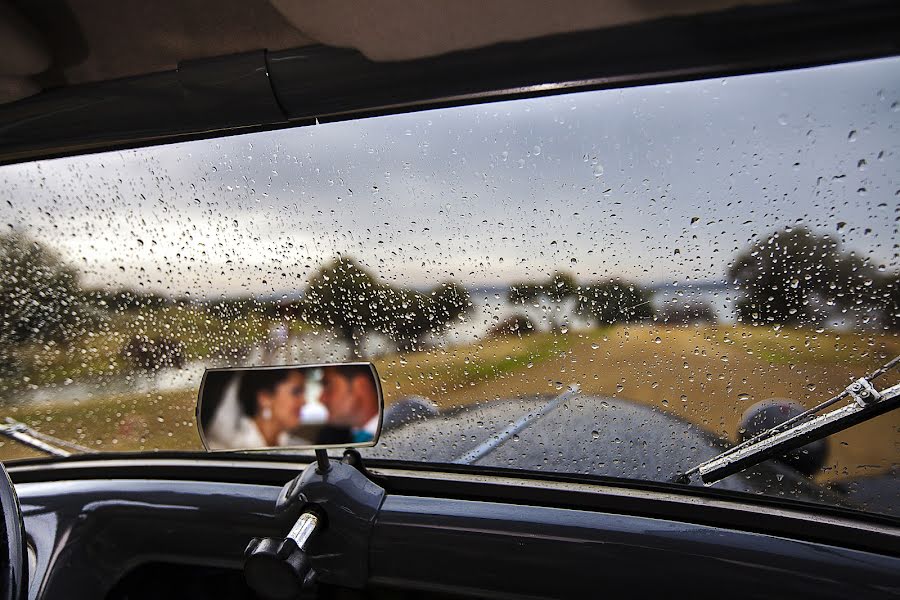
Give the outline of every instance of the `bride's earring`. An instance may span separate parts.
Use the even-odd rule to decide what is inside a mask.
[[[272,411],[270,407],[264,407],[262,410],[261,415],[263,419],[269,421],[272,417]]]

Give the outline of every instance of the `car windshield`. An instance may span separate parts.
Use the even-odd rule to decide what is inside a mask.
[[[828,397],[899,353],[898,230],[900,219],[900,59],[883,59],[799,70],[485,103],[0,167],[0,304],[0,416],[91,451],[202,450],[194,415],[198,387],[205,368],[364,360],[376,364],[388,409],[385,435],[369,456],[660,481]],[[895,411],[859,425],[784,459],[719,482],[722,487],[891,514],[896,500],[899,416]],[[6,437],[0,439],[0,460],[41,454]]]

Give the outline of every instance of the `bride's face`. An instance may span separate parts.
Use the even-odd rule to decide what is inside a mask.
[[[283,430],[292,429],[299,424],[300,411],[304,403],[305,385],[305,376],[298,371],[293,371],[283,380],[276,385],[272,392],[261,398],[261,404],[271,409],[272,418]]]

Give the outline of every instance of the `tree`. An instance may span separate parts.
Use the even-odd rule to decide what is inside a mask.
[[[895,272],[882,277],[877,290],[877,295],[883,307],[881,317],[883,328],[890,331],[896,331],[900,330],[900,273]]]
[[[431,321],[430,314],[432,310],[428,296],[412,290],[399,290],[394,296],[391,302],[394,317],[384,328],[384,332],[397,343],[401,351],[408,351],[414,349],[429,329]]]
[[[185,355],[186,351],[184,343],[172,338],[161,336],[150,337],[145,335],[135,335],[126,343],[121,352],[121,356],[135,368],[150,371],[157,371],[164,367],[182,368],[186,361]]]
[[[701,323],[710,324],[716,323],[717,319],[716,311],[712,305],[704,301],[700,301],[689,303],[679,303],[673,301],[663,308],[658,315],[659,319],[666,324],[685,325]]]
[[[636,284],[617,280],[610,280],[584,286],[579,290],[576,309],[580,313],[589,315],[596,319],[601,325],[635,322],[652,317],[652,309],[650,305],[650,293]]]
[[[450,323],[466,313],[471,305],[468,290],[453,281],[438,286],[428,293],[405,289],[397,290],[390,307],[393,316],[385,321],[385,333],[395,341],[400,349],[404,351],[414,350],[423,343],[427,335],[440,333],[446,329]]]
[[[340,257],[320,267],[310,278],[301,305],[301,315],[307,322],[336,331],[340,337],[349,343],[355,355],[360,355],[362,340],[367,333],[384,329],[384,320],[395,291],[377,280],[375,276],[352,258]]]
[[[559,303],[575,296],[578,286],[574,277],[569,273],[556,271],[544,290],[547,297],[553,301]]]
[[[92,303],[105,307],[109,310],[118,312],[139,311],[149,308],[156,308],[174,304],[173,299],[150,292],[142,292],[126,289],[111,291],[100,289],[95,289],[84,292],[85,298]]]
[[[458,283],[452,281],[443,283],[430,293],[434,299],[437,319],[436,323],[443,327],[467,313],[471,306],[470,296],[465,287]]]
[[[543,288],[541,284],[526,282],[522,282],[511,285],[507,294],[507,298],[510,303],[519,304],[523,304],[535,301],[541,294]]]
[[[507,295],[509,302],[522,304],[543,298],[556,305],[555,310],[559,311],[562,304],[568,300],[577,297],[578,285],[573,275],[567,272],[557,271],[548,280],[535,282],[524,282],[513,284],[509,289]],[[558,326],[555,318],[551,317],[550,322],[551,328],[555,330]]]
[[[865,313],[876,311],[880,318],[890,320],[890,290],[885,277],[859,256],[842,250],[838,240],[826,234],[818,234],[803,226],[776,232],[754,241],[751,246],[737,257],[729,269],[728,276],[744,291],[744,296],[737,304],[737,312],[741,321],[757,323],[806,324],[818,323],[840,314],[849,314],[859,319],[869,319]]]
[[[499,322],[490,329],[487,335],[488,338],[497,338],[511,336],[521,337],[535,332],[535,324],[527,315],[519,313],[511,316]]]
[[[61,260],[55,252],[21,234],[0,234],[0,320],[0,345],[6,346],[26,342],[41,342],[53,339],[64,339],[78,334],[94,320],[85,302],[76,271]]]
[[[412,350],[422,343],[426,335],[444,330],[448,324],[466,312],[470,305],[468,292],[460,285],[452,282],[439,285],[430,292],[424,293],[414,290],[394,287],[378,280],[376,276],[350,258],[340,258],[324,265],[312,276],[301,304],[301,316],[308,322],[337,331],[339,335],[350,343],[355,354],[360,355],[361,341],[367,334],[377,332],[389,336],[404,350]]]

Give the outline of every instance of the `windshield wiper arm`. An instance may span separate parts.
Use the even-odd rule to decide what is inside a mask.
[[[90,449],[40,432],[7,416],[4,424],[0,424],[0,435],[10,438],[31,448],[53,456],[62,457],[67,457],[75,453],[87,453],[94,452]]]
[[[698,472],[703,483],[710,484],[757,464],[773,456],[779,456],[810,443],[892,410],[900,406],[900,384],[879,391],[872,385],[874,380],[900,364],[900,355],[871,374],[855,381],[839,394],[800,414],[690,469],[675,479],[680,483],[689,483],[691,475]],[[851,403],[817,416],[813,415],[847,397],[852,399]]]
[[[580,385],[572,384],[563,392],[549,401],[538,409],[524,415],[497,434],[492,436],[468,452],[453,461],[454,464],[461,464],[470,465],[488,454],[527,427],[535,420],[540,418],[576,396],[580,390]]]

